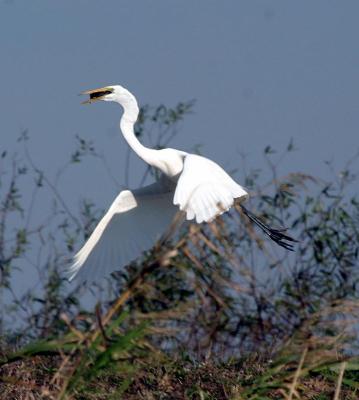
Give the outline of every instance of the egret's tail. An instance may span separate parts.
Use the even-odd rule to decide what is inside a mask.
[[[258,219],[254,214],[247,209],[241,204],[239,204],[244,214],[264,232],[268,236],[275,242],[280,246],[290,251],[294,251],[293,245],[286,242],[298,242],[298,241],[289,236],[284,234],[287,229],[275,229],[271,228]]]

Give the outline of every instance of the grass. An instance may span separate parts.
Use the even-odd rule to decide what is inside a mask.
[[[19,227],[13,238],[6,230],[6,222],[16,210],[24,221],[31,219],[22,208],[17,183],[20,172],[27,170],[14,163],[6,186],[2,175],[0,184],[2,191],[0,238],[0,294],[9,294],[13,301],[3,307],[4,321],[0,320],[0,399],[96,400],[127,399],[195,399],[236,400],[297,399],[338,400],[359,398],[359,360],[351,355],[359,355],[357,334],[359,309],[358,273],[359,247],[359,201],[347,198],[346,187],[356,181],[350,173],[342,174],[341,180],[326,184],[300,173],[278,178],[276,167],[264,152],[273,175],[268,184],[257,184],[258,172],[253,170],[244,181],[254,194],[250,208],[265,222],[288,227],[299,241],[295,253],[289,255],[267,246],[262,234],[245,220],[238,204],[228,213],[207,225],[192,225],[172,235],[174,240],[160,242],[140,260],[112,277],[109,292],[105,297],[100,288],[92,287],[90,292],[104,303],[92,312],[82,310],[80,286],[70,292],[57,272],[91,230],[99,215],[88,202],[80,209],[81,225],[59,198],[59,210],[50,224],[33,229]],[[48,276],[39,275],[43,289],[43,294],[30,291],[20,300],[11,288],[11,277],[20,256],[27,260],[27,251],[45,243],[51,245],[52,262],[36,260],[36,269],[45,264]],[[94,149],[80,139],[80,148],[75,154],[75,163]],[[39,174],[36,191],[42,187],[42,172],[35,169],[35,177]],[[58,256],[53,239],[60,249],[65,242],[68,250]],[[11,323],[15,318],[23,323],[17,331]],[[57,199],[56,188],[48,181],[49,186]],[[163,108],[157,108],[154,115],[162,114]],[[167,239],[175,232],[170,228]],[[149,114],[147,120],[155,121]]]
[[[324,335],[323,328],[328,328],[326,319],[318,325],[317,316],[307,322],[304,330],[298,330],[290,339],[274,352],[269,353],[262,349],[240,358],[233,356],[219,362],[218,354],[199,362],[200,357],[179,352],[165,352],[155,348],[151,343],[154,339],[150,324],[144,320],[135,325],[129,324],[131,317],[128,312],[122,312],[118,315],[121,298],[130,296],[125,292],[102,317],[96,312],[97,322],[86,332],[80,332],[70,325],[67,333],[58,339],[54,338],[35,342],[15,351],[5,351],[0,360],[0,399],[45,399],[52,400],[71,399],[75,400],[154,399],[226,400],[313,399],[324,400],[357,399],[359,395],[359,358],[347,356],[345,348],[348,338],[343,333],[335,335],[335,326],[331,320],[332,329]],[[143,272],[132,281],[137,282],[143,276]],[[322,327],[321,335],[314,335],[313,331],[320,332]]]
[[[359,360],[349,360],[344,363],[333,363],[331,367],[325,366],[318,369],[301,369],[299,373],[293,362],[279,363],[269,360],[261,360],[253,357],[217,364],[210,361],[201,363],[192,362],[186,357],[174,360],[164,357],[153,364],[130,362],[120,368],[114,364],[108,364],[105,369],[97,370],[95,376],[88,376],[70,393],[63,398],[78,400],[83,399],[105,400],[114,399],[166,399],[170,400],[195,399],[231,400],[268,399],[309,399],[318,400],[357,399],[359,395]],[[52,383],[54,374],[61,364],[61,357],[56,355],[40,355],[1,366],[0,399],[58,399],[59,385]],[[339,379],[342,373],[343,380],[339,383]]]

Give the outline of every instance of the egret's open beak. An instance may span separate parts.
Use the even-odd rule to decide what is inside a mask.
[[[90,90],[85,91],[80,94],[83,95],[88,95],[91,97],[87,100],[82,102],[82,104],[89,104],[96,101],[104,99],[102,98],[107,95],[112,93],[115,90],[111,87],[104,87],[102,88],[101,88]]]

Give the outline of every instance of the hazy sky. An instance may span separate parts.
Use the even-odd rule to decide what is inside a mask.
[[[299,149],[287,163],[287,169],[323,173],[323,160],[334,158],[340,163],[350,157],[358,147],[359,105],[359,1],[254,1],[197,1],[135,1],[108,0],[103,2],[86,0],[66,1],[7,0],[0,2],[0,28],[1,72],[0,121],[1,147],[12,147],[20,131],[28,127],[31,138],[31,150],[40,166],[55,169],[67,158],[74,146],[74,135],[78,134],[94,141],[98,149],[107,155],[111,168],[120,170],[126,146],[117,133],[120,110],[114,105],[105,104],[83,107],[77,94],[82,90],[119,82],[134,92],[140,103],[175,105],[180,100],[197,99],[195,114],[187,119],[174,145],[187,150],[199,143],[204,144],[202,152],[227,166],[238,167],[238,152],[247,153],[251,166],[261,166],[261,152],[266,144],[282,149],[292,137]],[[73,187],[89,173],[90,164],[73,176]],[[83,189],[91,193],[91,178]],[[93,164],[92,180],[96,184],[96,170]]]
[[[1,84],[0,107],[0,150],[14,148],[19,133],[27,127],[31,138],[30,149],[39,167],[46,169],[50,176],[68,159],[75,145],[74,134],[94,141],[97,149],[106,155],[109,164],[121,183],[126,146],[118,132],[119,108],[111,103],[80,106],[79,91],[118,82],[130,89],[141,103],[174,105],[180,100],[197,99],[195,113],[187,118],[172,146],[187,150],[199,143],[204,144],[201,152],[228,168],[239,167],[239,153],[247,153],[250,167],[265,168],[261,153],[266,144],[283,149],[292,137],[299,150],[290,157],[283,168],[287,171],[303,171],[318,175],[325,174],[324,160],[334,159],[339,168],[358,148],[359,104],[359,1],[226,0],[169,1],[77,0],[46,1],[32,0],[0,0],[0,73]],[[117,189],[97,162],[89,161],[74,168],[60,188],[69,203],[85,196],[95,199],[100,207],[106,207],[111,201]],[[134,162],[135,170],[141,163]]]

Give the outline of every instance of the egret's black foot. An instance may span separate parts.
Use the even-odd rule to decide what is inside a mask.
[[[289,236],[283,233],[288,229],[277,229],[271,228],[258,219],[256,216],[242,205],[240,205],[243,212],[251,221],[261,228],[264,233],[280,246],[290,251],[294,251],[293,245],[287,242],[298,242],[298,241]]]

